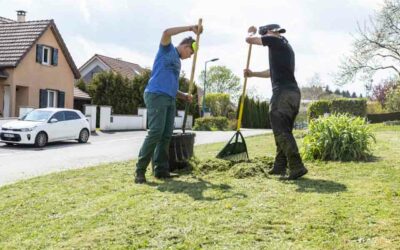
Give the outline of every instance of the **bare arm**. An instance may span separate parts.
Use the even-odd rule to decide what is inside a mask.
[[[193,98],[192,95],[183,92],[178,90],[177,94],[177,98],[187,102],[191,103]]]
[[[250,44],[259,45],[263,45],[262,42],[261,37],[252,36],[249,36],[246,38],[246,42]]]
[[[254,72],[248,69],[245,69],[244,72],[244,76],[247,77],[254,77],[265,78],[269,78],[270,76],[270,70],[268,69],[264,71]]]
[[[160,43],[165,46],[171,43],[171,37],[180,33],[186,32],[189,31],[193,31],[196,35],[199,31],[201,33],[203,28],[201,26],[199,30],[199,28],[198,25],[192,25],[188,26],[176,27],[169,28],[165,30],[164,31],[161,38],[161,42]]]

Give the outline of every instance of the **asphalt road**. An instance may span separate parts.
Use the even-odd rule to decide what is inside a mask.
[[[91,136],[87,144],[80,144],[74,141],[70,141],[55,143],[48,145],[42,149],[38,149],[31,146],[20,145],[14,146],[7,146],[3,143],[0,143],[0,186],[20,180],[63,170],[80,168],[97,165],[103,163],[130,160],[136,159],[139,151],[147,132],[145,131],[132,131],[128,132],[100,133]],[[233,135],[234,131],[227,131],[223,132],[219,131],[212,132],[196,131],[195,145],[228,141]],[[270,130],[258,130],[243,129],[242,133],[245,137],[255,135],[267,133],[271,133]]]

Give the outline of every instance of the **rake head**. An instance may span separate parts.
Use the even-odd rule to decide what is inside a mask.
[[[249,160],[249,158],[246,144],[243,135],[239,132],[241,131],[237,131],[234,135],[221,151],[220,151],[216,157],[218,158],[227,160],[232,161],[245,161]]]

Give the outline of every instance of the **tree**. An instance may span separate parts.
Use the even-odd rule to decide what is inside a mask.
[[[373,101],[377,101],[382,105],[380,106],[385,107],[386,100],[388,96],[389,92],[391,92],[391,90],[397,88],[397,87],[399,84],[398,80],[397,80],[394,78],[389,78],[385,80],[384,80],[377,85],[373,86],[372,89],[372,94],[371,98]]]
[[[231,112],[232,108],[231,106],[230,108],[231,103],[230,102],[230,98],[229,94],[219,93],[211,93],[206,95],[206,106],[210,108],[212,116],[223,116],[227,117],[230,110]]]
[[[351,96],[351,98],[357,98],[357,95],[354,91]]]
[[[322,86],[323,86],[320,76],[318,73],[316,73],[307,81],[307,85],[305,87],[301,87],[302,98],[304,99],[313,100],[318,100],[325,92]]]
[[[325,87],[325,91],[327,94],[331,94],[334,93],[330,90],[329,85],[326,85]]]
[[[337,88],[334,92],[335,95],[342,95],[341,91]]]
[[[134,114],[133,95],[133,85],[128,78],[124,77],[120,74],[116,74],[112,72],[104,72],[97,74],[87,88],[92,99],[93,104],[102,105],[108,105],[112,106],[113,112],[117,114]]]
[[[87,92],[87,86],[83,79],[79,79],[75,84],[76,87],[85,92]]]
[[[342,61],[337,74],[336,79],[339,84],[345,84],[360,76],[370,80],[377,71],[386,70],[392,70],[396,75],[400,76],[400,43],[398,42],[400,39],[400,0],[385,0],[383,7],[375,16],[371,17],[368,23],[367,22],[362,26],[359,24],[352,51],[350,55]]]
[[[389,112],[400,112],[400,88],[394,88],[396,89],[391,89],[388,95],[387,102],[386,100],[385,106]]]
[[[231,70],[224,66],[212,66],[207,70],[206,93],[221,93],[226,93],[230,95],[233,101],[237,102],[238,98],[240,95],[241,86],[240,85],[240,78],[233,74]],[[204,69],[200,74],[200,79],[204,84]]]

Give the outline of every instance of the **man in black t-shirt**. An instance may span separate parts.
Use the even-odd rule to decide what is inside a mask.
[[[252,77],[271,78],[273,93],[270,104],[270,110],[269,114],[277,148],[277,152],[273,168],[269,172],[270,174],[281,175],[286,175],[286,170],[288,166],[290,172],[288,178],[289,180],[293,180],[305,175],[308,171],[304,166],[295,140],[292,133],[294,122],[299,110],[301,95],[294,75],[295,65],[295,56],[292,48],[285,37],[280,35],[287,31],[276,24],[270,24],[259,28],[259,33],[262,37],[250,36],[246,38],[246,43],[257,45],[268,46],[269,50],[269,62],[270,68],[264,71],[256,72],[247,69],[243,70],[246,77]],[[253,34],[258,30],[253,26],[249,28],[249,32]]]

